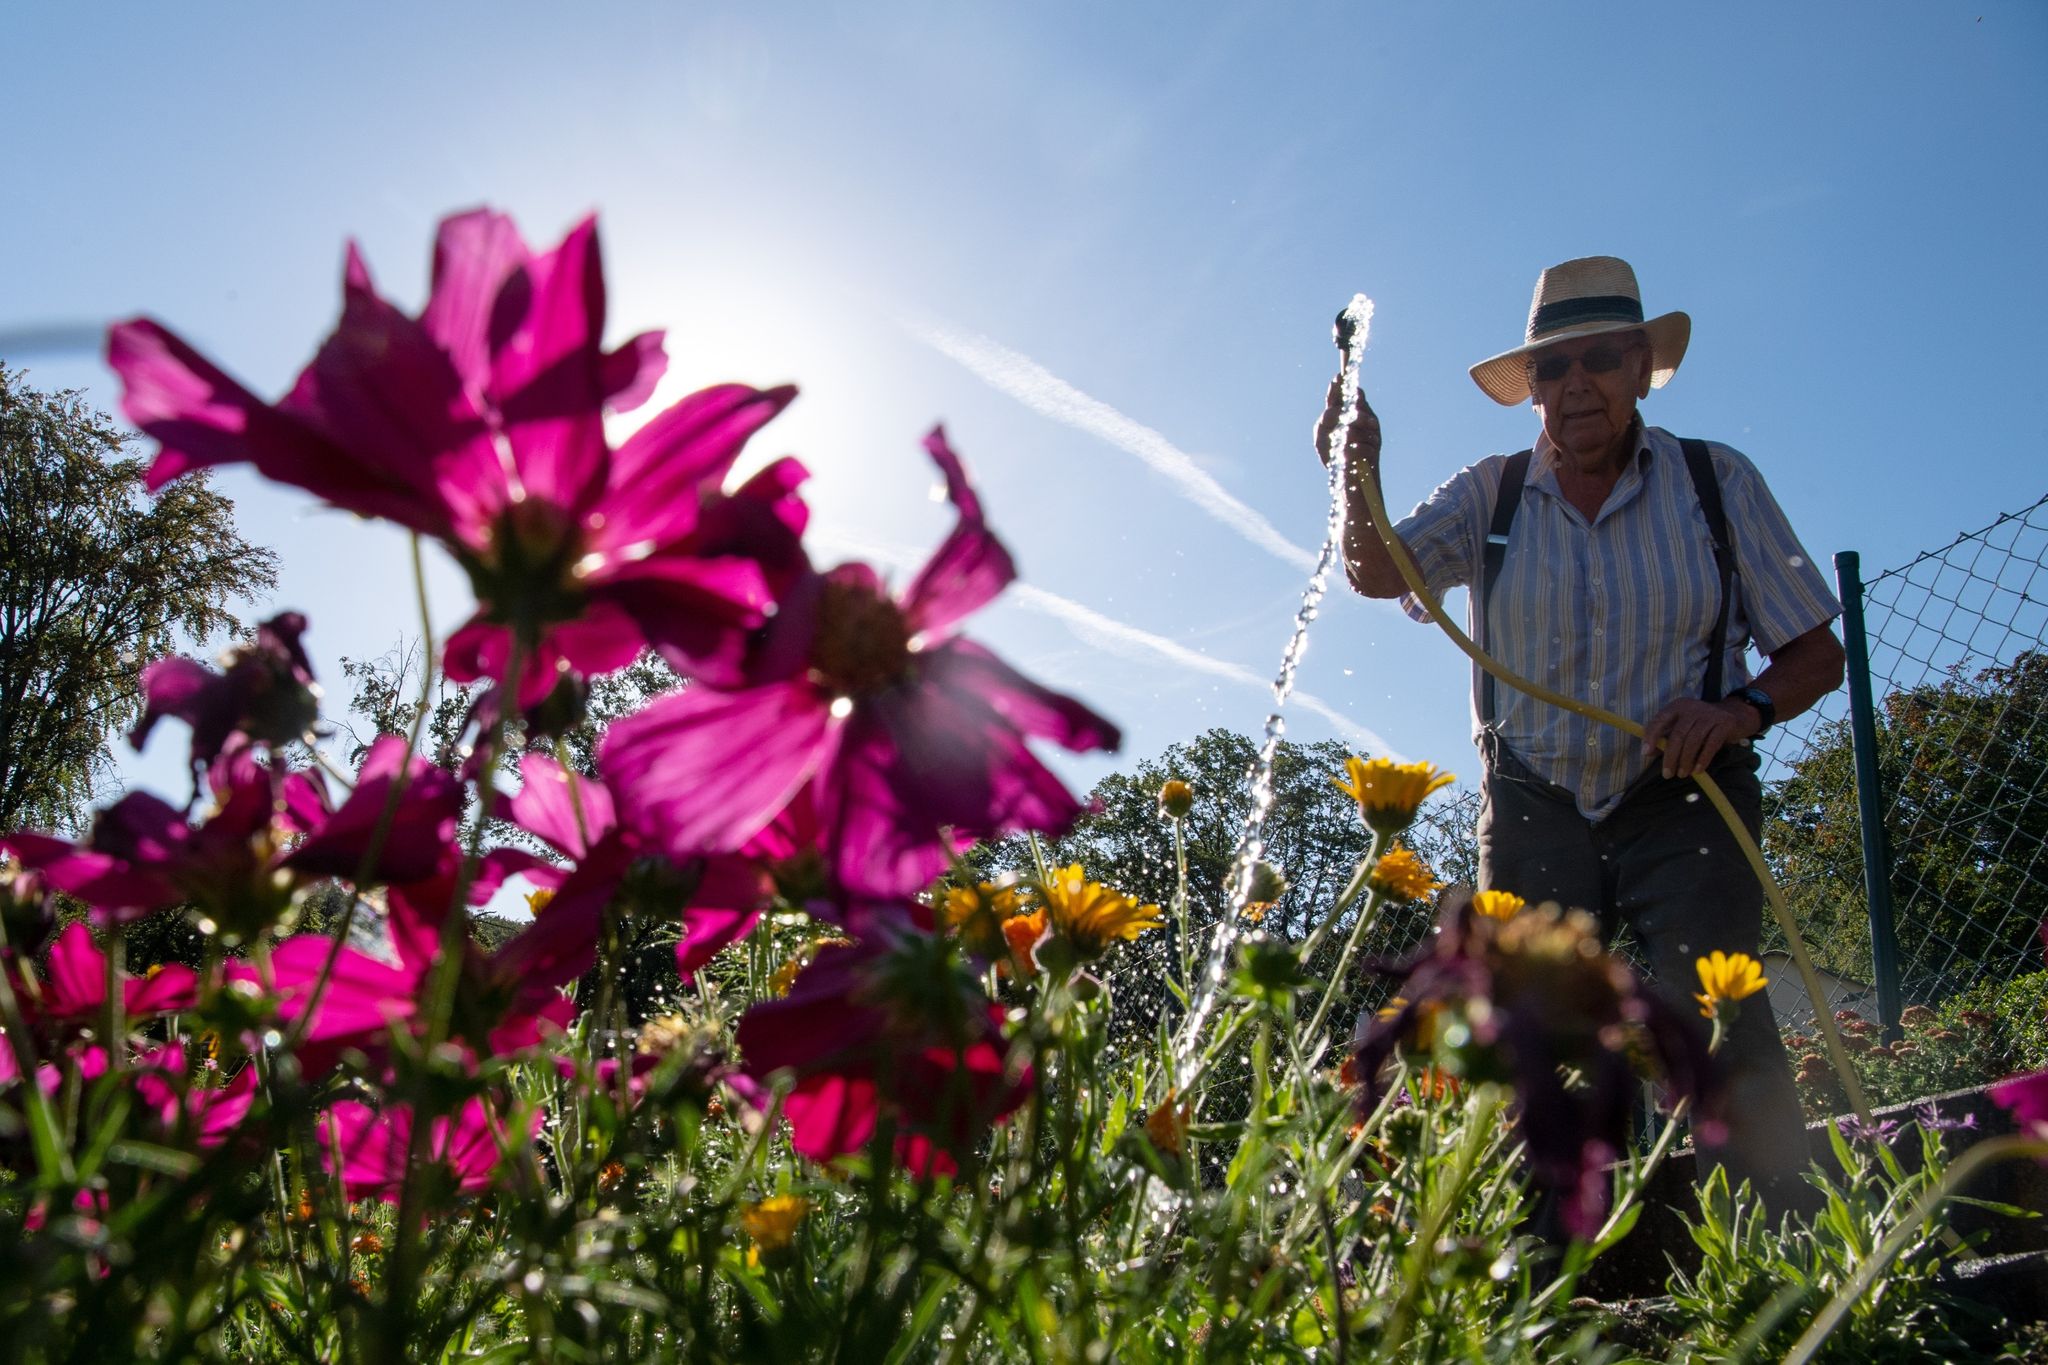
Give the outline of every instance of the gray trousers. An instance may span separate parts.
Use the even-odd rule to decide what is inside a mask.
[[[1698,1013],[1696,959],[1713,951],[1759,955],[1764,895],[1760,883],[1718,812],[1690,778],[1664,779],[1654,767],[1637,780],[1607,818],[1591,822],[1579,812],[1573,793],[1536,776],[1490,732],[1483,736],[1485,771],[1477,835],[1481,888],[1510,891],[1533,903],[1549,900],[1596,913],[1609,940],[1624,924],[1633,930],[1649,960],[1649,986],[1705,1037],[1711,1024]],[[1801,1105],[1766,993],[1744,1000],[1719,1054],[1728,1083],[1727,1140],[1702,1154],[1726,1166],[1732,1188],[1748,1178],[1773,1212],[1811,1207],[1810,1188],[1802,1180],[1809,1158]],[[1754,838],[1761,826],[1761,794],[1756,754],[1746,746],[1730,746],[1719,753],[1709,770]]]

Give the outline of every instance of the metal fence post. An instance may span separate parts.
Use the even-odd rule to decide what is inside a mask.
[[[1890,883],[1890,860],[1884,823],[1884,795],[1881,787],[1864,616],[1864,592],[1858,551],[1840,551],[1833,557],[1843,609],[1843,626],[1862,852],[1880,1023],[1887,1042],[1901,1038],[1900,1014],[1902,1009],[1899,958]]]

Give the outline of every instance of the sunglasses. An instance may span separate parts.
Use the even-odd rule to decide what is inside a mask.
[[[1531,359],[1529,366],[1530,377],[1536,382],[1553,383],[1564,379],[1569,373],[1574,363],[1580,364],[1588,374],[1607,374],[1618,370],[1635,346],[1596,346],[1577,356],[1561,355],[1544,355]]]

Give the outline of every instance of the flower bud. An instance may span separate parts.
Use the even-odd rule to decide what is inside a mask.
[[[1177,779],[1172,779],[1164,783],[1158,792],[1158,807],[1164,817],[1177,821],[1184,819],[1191,812],[1196,796],[1190,783]]]

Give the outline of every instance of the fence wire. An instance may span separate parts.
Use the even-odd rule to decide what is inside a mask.
[[[2039,928],[2048,905],[2048,596],[2048,496],[1864,582],[1862,595],[1872,693],[1886,873],[1896,932],[1901,993],[1906,1006],[1941,1013],[1941,1033],[1968,1009],[1973,1017],[2005,1011],[2023,1017],[2048,987]],[[1848,697],[1839,691],[1771,736],[1766,761],[1765,849],[1794,907],[1830,990],[1829,1008],[1875,1020],[1876,996]],[[1773,995],[1782,1019],[1811,1016],[1797,987]],[[2003,1052],[2016,1054],[2040,1043],[2005,1039]]]

